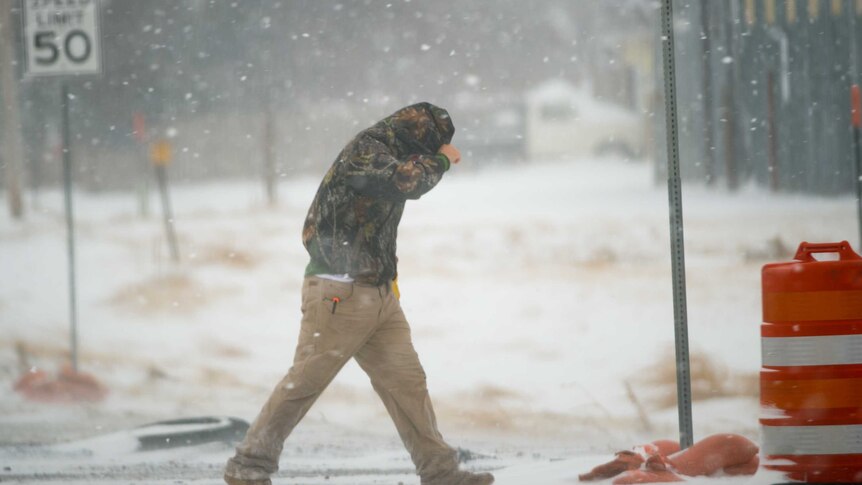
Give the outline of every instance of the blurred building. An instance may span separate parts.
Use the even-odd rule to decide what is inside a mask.
[[[582,158],[613,154],[629,158],[639,157],[644,151],[645,139],[644,125],[635,111],[618,105],[596,99],[587,88],[576,87],[564,80],[549,80],[526,93],[526,151],[529,158],[534,160],[569,158]]]

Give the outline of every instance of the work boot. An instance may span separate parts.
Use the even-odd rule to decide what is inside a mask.
[[[474,473],[457,470],[456,471],[429,479],[421,479],[421,485],[491,485],[494,481],[494,476],[489,473]]]
[[[272,481],[268,478],[264,479],[247,479],[235,478],[225,474],[224,477],[224,481],[229,485],[272,485]]]

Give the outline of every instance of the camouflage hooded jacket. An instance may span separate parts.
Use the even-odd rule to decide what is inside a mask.
[[[445,110],[428,103],[419,103],[400,110],[358,134],[342,151],[326,174],[311,205],[303,228],[303,243],[311,258],[305,274],[348,274],[361,284],[379,285],[393,279],[396,273],[396,244],[397,230],[406,200],[417,199],[434,187],[449,168],[449,159],[437,152],[441,145],[450,143],[454,132],[452,121]]]

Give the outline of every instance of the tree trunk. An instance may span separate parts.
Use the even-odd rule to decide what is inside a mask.
[[[17,64],[15,62],[15,39],[11,11],[14,2],[4,0],[0,5],[0,97],[3,103],[3,117],[0,126],[2,130],[2,156],[5,167],[5,181],[10,213],[14,219],[22,219],[24,214],[21,190],[22,184],[22,160],[23,156],[20,119],[20,106],[18,96]]]

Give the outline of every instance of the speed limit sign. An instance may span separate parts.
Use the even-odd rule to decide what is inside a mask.
[[[56,75],[97,74],[101,72],[101,57],[99,27],[99,10],[98,0],[22,0],[24,7],[24,31],[26,43],[27,73],[31,75]]]

